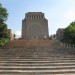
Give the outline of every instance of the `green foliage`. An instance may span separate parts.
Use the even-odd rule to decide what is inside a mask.
[[[7,26],[4,22],[3,24],[0,24],[0,38],[6,38],[7,36]]]
[[[75,44],[75,22],[71,22],[73,23],[69,23],[71,24],[66,28],[65,27],[63,37],[62,41],[63,41],[70,44]]]
[[[0,40],[0,47],[5,45],[5,44],[9,42],[9,39],[3,38],[1,39]]]
[[[14,34],[14,38],[16,38],[16,34]]]
[[[6,8],[3,8],[1,4],[0,5],[0,23],[2,23],[7,20],[8,14]]]
[[[1,4],[0,5],[0,46],[2,46],[6,43],[7,43],[9,39],[9,35],[7,27],[7,24],[4,22],[7,20],[8,14],[6,8],[3,8]]]

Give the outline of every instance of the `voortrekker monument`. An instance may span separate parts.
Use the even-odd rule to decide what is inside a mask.
[[[48,20],[45,18],[44,13],[40,12],[29,12],[25,14],[25,19],[22,20],[22,39],[31,39],[29,40],[34,39],[48,39],[49,35],[48,30]]]
[[[46,18],[44,17],[44,13],[40,12],[28,12],[30,13],[26,13],[25,18],[22,22],[22,39],[16,39],[11,41],[5,46],[1,48],[0,49],[0,75],[75,75],[75,50],[63,47],[64,45],[61,46],[60,42],[56,39],[48,39],[49,35],[48,30],[48,22]]]

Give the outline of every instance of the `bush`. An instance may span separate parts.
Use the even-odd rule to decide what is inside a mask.
[[[9,39],[3,38],[1,38],[0,41],[0,46],[4,46],[5,44],[9,42]]]

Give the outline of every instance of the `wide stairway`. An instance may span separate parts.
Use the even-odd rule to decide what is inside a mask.
[[[23,47],[15,47],[11,48],[10,46],[8,49],[8,47],[0,49],[0,75],[75,75],[75,52],[74,50],[70,50],[65,48],[63,48],[60,46],[55,46],[55,42],[54,44],[52,43],[53,46],[33,46],[29,47],[31,46]]]

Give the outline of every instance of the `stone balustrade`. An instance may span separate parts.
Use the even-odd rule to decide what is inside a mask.
[[[75,45],[68,44],[66,43],[61,43],[60,41],[60,44],[62,47],[70,49],[75,50]]]

